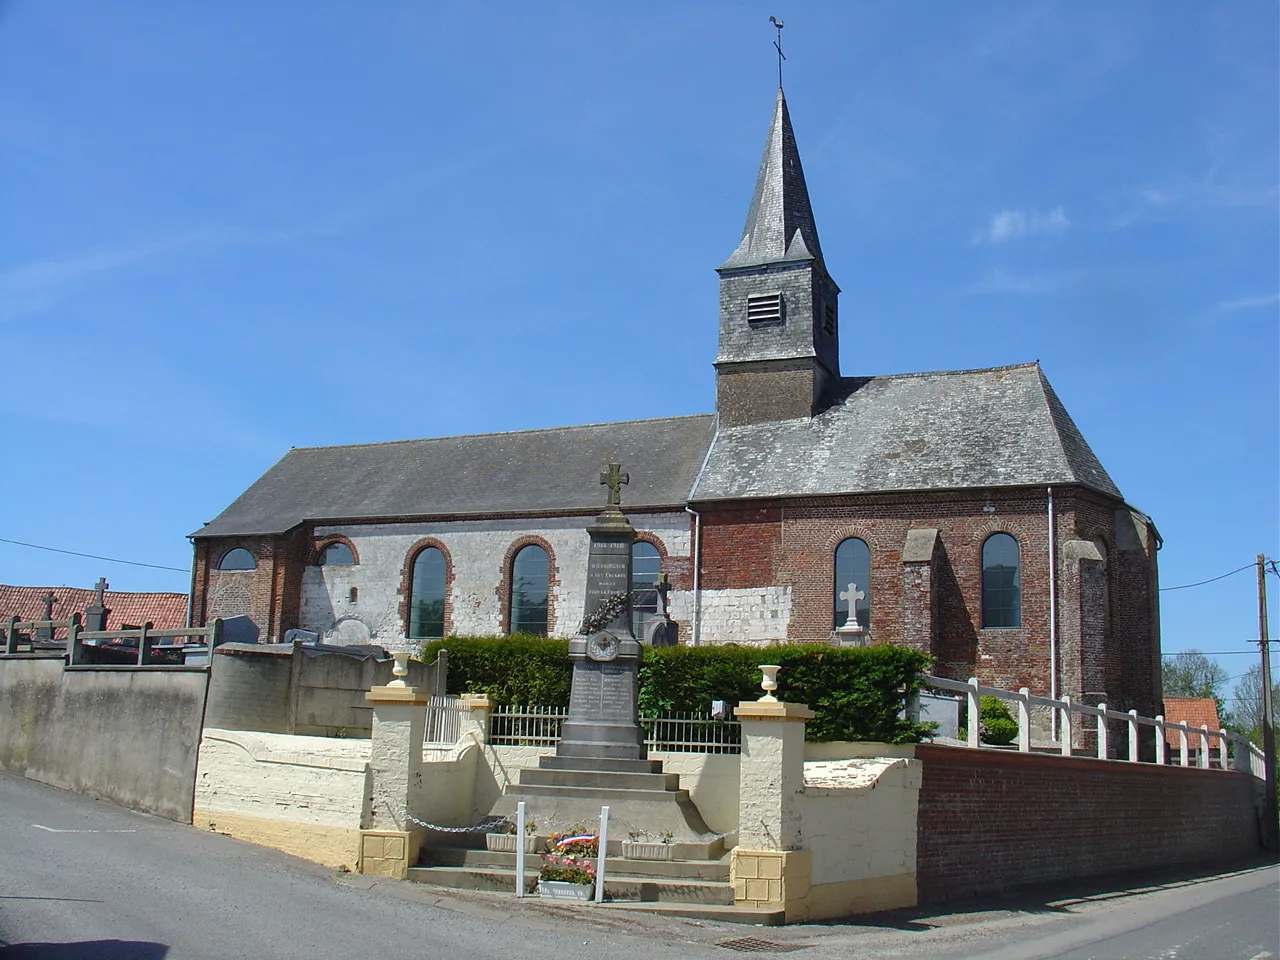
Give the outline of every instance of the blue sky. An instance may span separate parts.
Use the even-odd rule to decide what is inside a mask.
[[[7,454],[0,476],[0,537],[185,569],[190,532],[215,515],[291,446],[374,441],[702,412],[712,409],[718,265],[736,245],[770,115],[776,80],[768,15],[786,21],[787,93],[829,268],[842,287],[842,366],[847,376],[1039,361],[1128,501],[1154,517],[1164,538],[1161,579],[1168,586],[1209,578],[1280,550],[1277,358],[1280,303],[1277,12],[1274,2],[753,4],[361,3],[8,2],[0,5],[0,431]],[[1213,585],[1163,594],[1164,649],[1244,650],[1257,631],[1253,577],[1246,571]],[[186,589],[185,574],[78,559],[0,543],[0,582],[88,585],[103,572],[117,589]],[[587,389],[581,373],[598,354],[633,358],[614,390]],[[1225,656],[1233,676],[1252,661]]]

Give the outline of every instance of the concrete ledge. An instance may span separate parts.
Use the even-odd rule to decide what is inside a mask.
[[[336,869],[355,870],[358,864],[361,830],[268,819],[221,811],[196,808],[192,822],[195,827],[228,835],[244,841],[271,848]]]
[[[400,705],[420,705],[425,706],[429,704],[430,698],[429,694],[421,693],[416,687],[387,685],[373,687],[364,695],[367,701],[374,704],[381,703],[390,703]]]
[[[778,701],[744,701],[739,703],[734,712],[738,718],[801,721],[811,719],[816,715],[807,705]]]

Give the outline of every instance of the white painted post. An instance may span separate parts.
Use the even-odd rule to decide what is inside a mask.
[[[1030,689],[1022,686],[1019,690],[1019,698],[1017,702],[1017,721],[1019,726],[1018,737],[1018,747],[1020,752],[1030,752],[1030,724],[1029,703]]]
[[[1178,724],[1179,740],[1180,762],[1181,767],[1187,767],[1189,764],[1189,750],[1188,729],[1185,723]]]
[[[1071,709],[1071,702],[1069,697],[1064,696],[1062,699],[1065,704],[1064,708],[1060,708],[1062,719],[1059,732],[1061,737],[1060,752],[1062,756],[1072,756],[1073,734],[1073,717]]]
[[[525,895],[525,846],[524,841],[526,826],[526,801],[519,801],[517,805],[516,822],[516,836],[515,851],[516,865],[515,870],[516,896],[522,899]]]
[[[1108,749],[1107,704],[1100,703],[1096,706],[1099,711],[1096,719],[1097,739],[1097,759],[1108,759]]]
[[[1156,715],[1156,763],[1164,766],[1167,762],[1167,746],[1165,734],[1164,719],[1163,715]]]
[[[971,677],[968,681],[969,688],[967,692],[967,731],[968,747],[977,748],[980,744],[980,700],[978,692],[978,681],[976,677]]]
[[[1227,771],[1229,762],[1227,744],[1226,731],[1218,729],[1218,740],[1220,752],[1220,768]]]
[[[1200,737],[1201,747],[1198,762],[1198,767],[1202,769],[1208,769],[1210,765],[1209,758],[1209,746],[1208,729],[1207,724],[1202,724]]]
[[[601,807],[598,836],[598,850],[596,876],[595,902],[599,904],[604,903],[608,824],[610,813],[610,807],[606,805]]]
[[[1135,708],[1128,711],[1128,762],[1138,762],[1139,739],[1138,730],[1138,714]]]

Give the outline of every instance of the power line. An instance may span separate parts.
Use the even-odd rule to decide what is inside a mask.
[[[1252,562],[1222,575],[1198,582],[1174,586],[1159,588],[1160,592],[1179,590],[1200,586],[1220,580],[1248,569],[1255,568],[1257,564]]]
[[[153,564],[95,555],[46,546],[28,543],[0,537],[0,542],[8,543],[40,550],[115,563],[186,573],[191,571],[186,568],[177,568],[169,566]]]

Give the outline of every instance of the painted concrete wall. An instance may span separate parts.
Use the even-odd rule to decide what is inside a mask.
[[[193,821],[195,825],[288,852],[329,866],[355,869],[359,847],[359,830],[367,815],[366,786],[370,741],[340,739],[206,728],[200,747]]]
[[[190,822],[201,720],[204,708],[207,674],[200,668],[102,666],[66,668],[62,658],[17,657],[0,657],[0,768],[21,776],[181,822]]]
[[[791,586],[763,586],[750,588],[703,590],[700,605],[700,636],[702,641],[712,643],[747,643],[786,639],[792,615]],[[674,619],[687,621],[693,618],[693,592],[672,592],[671,614]]]
[[[583,616],[590,517],[565,517],[537,520],[489,520],[317,527],[316,538],[340,534],[350,539],[360,559],[355,566],[308,566],[303,574],[300,625],[330,638],[373,641],[393,650],[416,649],[419,643],[405,640],[402,608],[406,562],[411,550],[424,537],[436,538],[446,547],[453,561],[451,599],[453,633],[461,635],[490,635],[503,632],[501,586],[507,549],[521,536],[536,535],[552,545],[555,566],[551,603],[555,611],[554,635],[571,636]],[[684,513],[634,515],[632,520],[638,530],[658,538],[670,557],[689,557],[690,549],[689,519]],[[351,587],[357,588],[357,601],[349,601]]]

